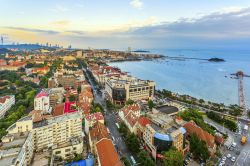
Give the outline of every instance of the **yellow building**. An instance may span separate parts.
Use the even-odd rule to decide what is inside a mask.
[[[105,87],[105,91],[107,96],[113,103],[120,104],[124,103],[129,99],[137,101],[138,100],[148,100],[153,98],[155,89],[155,83],[154,81],[144,80],[137,79],[137,78],[125,75],[124,77],[111,77],[106,80]]]
[[[83,150],[83,139],[80,137],[76,138],[78,137],[70,139],[67,143],[66,141],[66,143],[58,144],[58,146],[52,150],[52,154],[53,158],[58,157],[62,158],[63,159],[67,159],[74,158],[75,154],[81,154]]]
[[[47,119],[43,120],[33,124],[33,129],[32,131],[34,139],[34,146],[37,152],[38,151],[48,148],[52,148],[52,149],[57,147],[57,145],[62,144],[67,142],[72,138],[76,137],[80,137],[82,134],[82,113],[79,111],[69,114],[65,114]]]

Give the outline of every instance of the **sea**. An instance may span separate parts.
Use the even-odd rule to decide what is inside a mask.
[[[152,80],[156,81],[156,89],[166,89],[176,93],[189,95],[197,98],[219,103],[223,103],[227,105],[232,104],[238,104],[239,99],[238,94],[238,80],[233,78],[231,74],[241,70],[247,75],[250,75],[250,50],[201,50],[191,49],[187,50],[179,49],[172,50],[164,49],[152,49],[149,53],[160,54],[165,56],[174,57],[199,58],[203,59],[218,58],[224,59],[226,62],[211,62],[204,60],[191,59],[181,60],[170,59],[166,58],[163,60],[137,61],[115,62],[108,63],[109,65],[118,67],[123,71],[129,72],[133,76],[137,77],[141,79]],[[250,107],[250,77],[244,77],[243,81],[245,100],[248,107]]]

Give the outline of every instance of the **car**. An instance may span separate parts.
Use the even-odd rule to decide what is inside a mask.
[[[225,164],[220,163],[219,166],[223,166]]]
[[[231,154],[227,154],[227,158],[231,158]]]
[[[223,158],[222,156],[222,161],[226,161],[227,158],[224,156]]]
[[[233,146],[235,148],[237,145],[234,141],[232,144],[232,148]]]
[[[232,151],[235,149],[232,147],[230,147],[229,150]]]
[[[221,165],[225,165],[225,161],[221,161],[220,164]]]
[[[240,154],[240,150],[237,150],[236,153],[238,156]]]
[[[232,157],[231,160],[233,162],[235,162],[236,158],[234,157]]]

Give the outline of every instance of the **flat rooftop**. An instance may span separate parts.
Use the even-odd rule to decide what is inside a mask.
[[[157,107],[155,109],[163,113],[168,114],[178,113],[178,111],[179,111],[177,107],[165,105]]]

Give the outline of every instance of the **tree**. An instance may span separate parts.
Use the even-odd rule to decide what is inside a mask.
[[[81,91],[81,87],[80,85],[77,89],[78,95]]]
[[[136,135],[132,133],[133,134],[129,134],[125,139],[126,144],[131,152],[136,153],[140,152],[139,151],[140,145]]]
[[[141,163],[138,165],[143,166],[154,166],[155,165],[154,162],[148,153],[144,150],[140,152],[139,151],[138,158],[138,163]]]
[[[19,80],[16,80],[15,83],[16,86],[20,87],[22,84],[23,83]]]
[[[124,164],[126,166],[131,166],[130,162],[129,161],[126,157],[122,157],[121,160]]]
[[[193,154],[196,159],[201,159],[205,161],[209,158],[209,152],[206,144],[203,140],[199,140],[201,139],[195,134],[191,134],[190,137],[190,150]]]
[[[165,166],[183,166],[183,158],[184,160],[182,153],[178,151],[174,148],[170,148],[169,150],[163,153],[164,157],[164,158],[163,162]]]
[[[76,101],[76,96],[74,95],[70,95],[68,99],[69,99],[70,102],[75,101]]]
[[[133,100],[129,99],[126,101],[126,105],[131,105],[135,103]]]
[[[152,109],[155,105],[153,101],[151,100],[148,101],[148,106],[151,111]]]
[[[119,132],[123,134],[125,136],[127,136],[129,131],[125,123],[123,122],[122,121],[119,125],[120,129],[119,127]]]
[[[77,153],[73,154],[76,156],[74,157],[73,161],[77,161],[82,160],[82,155],[80,154],[75,154]]]

